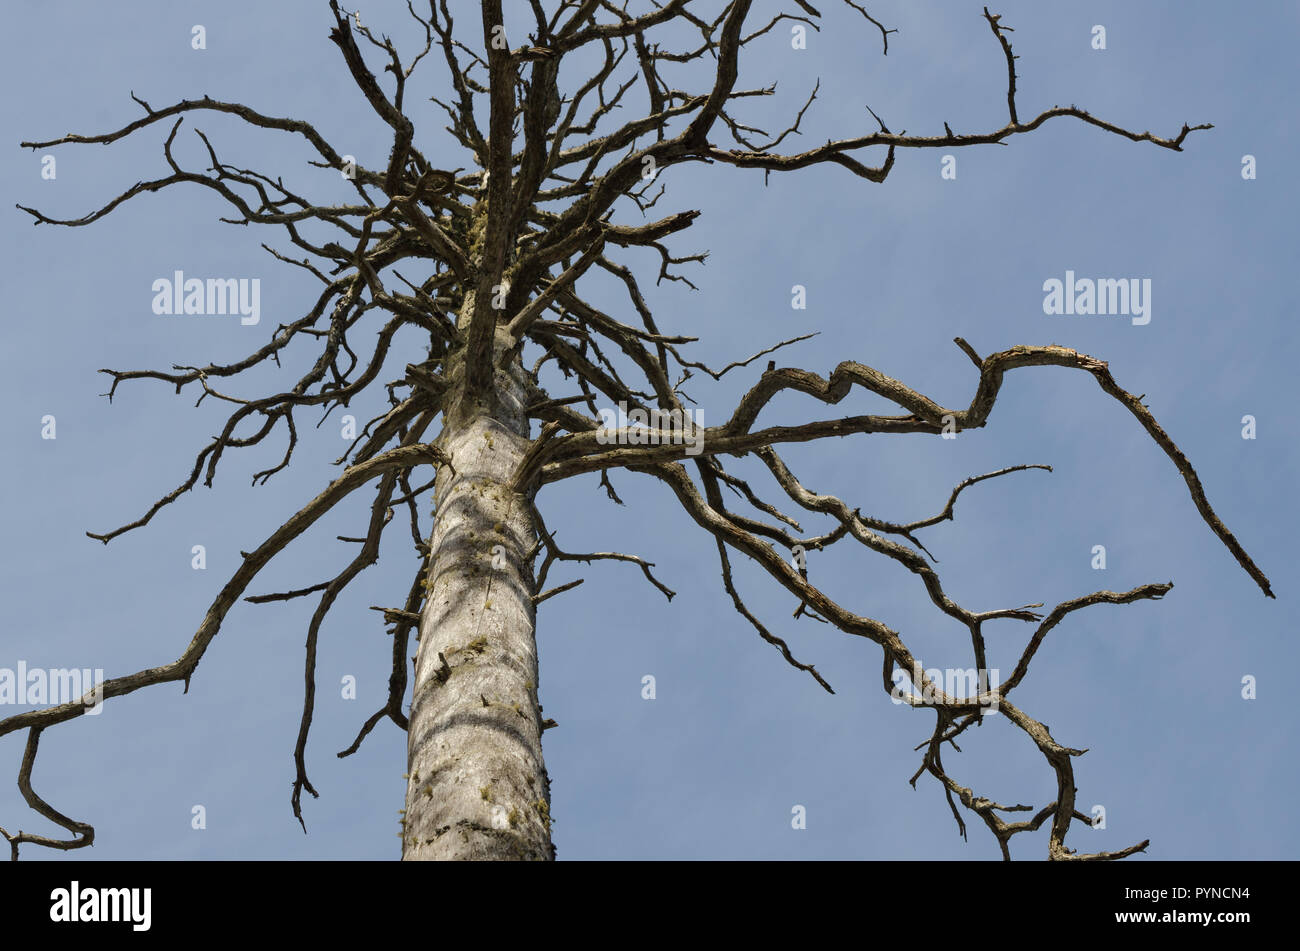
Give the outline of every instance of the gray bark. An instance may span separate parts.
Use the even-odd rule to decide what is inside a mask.
[[[531,385],[516,363],[509,372],[498,371],[496,392],[488,405],[470,407],[469,401],[456,401],[437,442],[455,468],[442,467],[435,489],[436,510],[425,604],[422,613],[408,735],[408,786],[403,838],[403,860],[549,860],[555,856],[550,837],[550,791],[541,748],[542,719],[537,697],[538,665],[536,652],[533,559],[537,540],[530,497],[513,489],[510,482],[528,445],[529,425],[524,410]]]

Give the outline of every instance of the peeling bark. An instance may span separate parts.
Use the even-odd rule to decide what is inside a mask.
[[[440,473],[435,490],[436,517],[431,539],[432,556],[421,623],[408,736],[408,785],[403,843],[404,860],[546,860],[555,857],[550,837],[550,791],[541,748],[542,721],[537,696],[538,672],[532,561],[536,553],[536,532],[529,495],[512,488],[512,478],[529,445],[529,426],[525,411],[528,382],[516,363],[497,373],[493,403],[465,414],[452,414],[437,442],[452,463]]]

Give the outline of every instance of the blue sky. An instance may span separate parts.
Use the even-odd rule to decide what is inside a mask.
[[[1107,360],[1120,386],[1139,394],[1194,464],[1218,513],[1271,579],[1278,600],[1266,600],[1198,516],[1176,470],[1127,412],[1082,373],[1044,367],[1010,372],[988,426],[947,441],[930,436],[862,436],[790,447],[783,455],[805,485],[897,522],[935,514],[962,478],[1022,462],[1054,466],[981,483],[959,498],[955,520],[921,533],[953,598],[978,611],[1173,580],[1164,600],[1077,612],[1051,633],[1014,699],[1065,744],[1091,750],[1075,762],[1080,808],[1106,807],[1107,829],[1074,828],[1069,844],[1093,852],[1151,838],[1150,858],[1284,858],[1296,853],[1294,723],[1284,699],[1300,660],[1295,638],[1296,400],[1294,123],[1287,110],[1298,16],[1294,4],[1262,3],[1227,26],[1207,3],[1005,4],[994,7],[1015,30],[1022,118],[1070,102],[1127,127],[1173,136],[1183,123],[1213,122],[1175,154],[1060,118],[1005,145],[957,151],[957,179],[941,180],[939,151],[901,152],[887,182],[873,185],[834,166],[779,176],[697,164],[669,170],[660,209],[704,212],[673,248],[711,251],[706,267],[688,272],[699,291],[666,282],[648,293],[662,331],[700,337],[693,357],[716,367],[797,333],[820,332],[777,359],[825,374],[844,358],[866,363],[955,408],[968,404],[976,373],[951,338],[962,335],[983,355],[1018,344],[1060,343]],[[113,130],[140,115],[128,91],[158,106],[205,95],[311,121],[331,143],[378,168],[389,144],[327,37],[331,18],[323,1],[105,5],[56,1],[7,11],[0,187],[10,210],[3,233],[7,316],[0,368],[4,561],[0,667],[101,667],[110,678],[176,658],[239,558],[329,481],[344,446],[336,413],[303,436],[290,469],[254,490],[249,477],[280,458],[282,440],[225,456],[213,489],[199,488],[107,547],[84,536],[130,522],[181,481],[226,414],[158,382],[124,383],[110,406],[100,368],[137,369],[228,361],[253,350],[315,300],[314,279],[273,260],[258,244],[290,250],[280,231],[220,224],[226,205],[197,186],[141,196],[89,228],[32,227],[15,202],[76,218],[139,180],[166,175],[160,126],[114,145],[21,150],[18,141]],[[544,735],[559,858],[996,858],[995,840],[978,824],[964,843],[933,780],[908,787],[931,716],[889,703],[875,646],[792,615],[792,598],[737,558],[735,578],[750,607],[837,688],[831,697],[759,639],[722,592],[715,549],[656,481],[615,474],[624,509],[607,502],[593,475],[544,489],[538,502],[565,549],[636,552],[679,594],[669,605],[632,565],[559,566],[550,582],[587,581],[539,608],[540,700],[560,726]],[[147,689],[43,735],[34,786],[58,810],[96,825],[95,848],[63,856],[28,847],[30,858],[397,858],[406,735],[384,723],[352,758],[335,758],[386,694],[390,645],[372,605],[398,605],[412,572],[409,537],[395,519],[379,565],[360,575],[322,628],[309,773],[322,798],[305,800],[306,837],[288,807],[310,599],[233,609],[185,695],[176,684]],[[797,51],[779,28],[742,59],[743,85],[778,84],[777,95],[741,115],[775,129],[823,82],[794,148],[873,129],[867,104],[895,131],[992,130],[1005,122],[1005,62],[975,3],[877,2],[868,9],[897,32],[884,58],[874,27],[825,0],[828,27]],[[963,632],[898,564],[842,546],[809,559],[811,577],[845,605],[900,630],[929,666],[969,666]],[[991,721],[944,758],[954,778],[999,801],[1045,805],[1056,793],[1050,770],[1023,734]],[[191,128],[207,132],[223,160],[272,174],[325,201],[343,193],[294,138],[203,115],[178,134],[177,158],[197,170],[207,164]],[[346,563],[369,506],[359,494],[272,562],[250,594],[300,587],[330,578]],[[262,323],[154,316],[151,283],[173,273],[260,278]],[[1045,316],[1042,283],[1066,274],[1152,280],[1152,321]],[[714,383],[687,386],[709,426],[722,422],[767,359]],[[435,164],[469,166],[441,132],[443,114],[414,95],[409,110]],[[991,665],[1010,672],[1031,628],[1009,620],[986,627]],[[55,834],[7,781],[0,785],[0,826]],[[250,397],[298,378],[308,353],[229,388]],[[763,413],[764,424],[829,414],[812,399],[787,395]],[[402,4],[365,4],[362,19],[400,36]],[[0,776],[16,777],[26,734],[0,738]],[[398,338],[383,380],[424,349],[415,334]],[[1016,837],[1015,857],[1043,858],[1047,831]],[[859,391],[833,410],[848,416],[884,405]],[[446,86],[439,61],[428,60],[425,96]],[[352,406],[359,421],[379,410],[382,390]],[[207,50],[190,49],[192,25],[207,27]],[[360,698],[342,700],[338,683],[355,675]],[[790,308],[792,285],[807,287],[807,310]],[[769,489],[752,459],[733,469]],[[57,179],[40,177],[45,153],[57,156]],[[650,283],[658,261],[629,256]],[[57,418],[57,440],[41,439],[43,416]],[[792,806],[806,807],[807,829],[791,829]],[[207,547],[207,569],[190,567],[195,544]],[[1095,24],[1106,26],[1107,49],[1090,48]],[[1256,156],[1258,179],[1242,180],[1245,154]],[[1093,545],[1106,546],[1106,570],[1091,568]],[[1257,439],[1242,439],[1242,416],[1256,417]],[[657,699],[641,699],[644,675],[656,677]],[[207,829],[190,828],[194,805],[206,808]],[[1258,699],[1241,698],[1245,676],[1257,678]]]

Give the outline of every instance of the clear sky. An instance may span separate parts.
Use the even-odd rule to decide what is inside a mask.
[[[1022,462],[1053,465],[980,484],[959,498],[955,520],[921,533],[953,598],[978,611],[1173,580],[1164,600],[1077,612],[1051,633],[1014,699],[1065,744],[1091,750],[1075,762],[1080,808],[1106,807],[1106,830],[1073,829],[1075,849],[1116,849],[1150,837],[1150,858],[1281,858],[1295,856],[1296,723],[1284,699],[1297,669],[1295,289],[1295,4],[1264,2],[1231,18],[1204,1],[1050,5],[1008,0],[994,8],[1014,30],[1022,118],[1070,102],[1129,128],[1173,136],[1184,123],[1213,122],[1176,154],[1061,118],[1004,145],[957,151],[957,178],[941,179],[941,152],[902,152],[887,182],[873,185],[834,165],[781,176],[694,164],[670,170],[659,209],[704,212],[673,248],[711,251],[706,266],[649,294],[662,331],[701,337],[694,356],[715,367],[802,332],[820,332],[776,359],[825,374],[844,358],[867,363],[954,408],[968,405],[977,374],[951,338],[962,335],[983,355],[1018,344],[1065,344],[1108,361],[1118,383],[1145,401],[1197,468],[1213,506],[1272,581],[1278,600],[1267,601],[1198,516],[1178,472],[1127,412],[1082,372],[1045,368],[1010,372],[988,426],[947,441],[931,436],[858,436],[784,451],[805,485],[897,522],[935,514],[962,478]],[[390,145],[327,37],[331,18],[322,0],[109,4],[55,0],[6,10],[3,121],[10,147],[0,151],[6,315],[0,370],[4,560],[0,668],[101,667],[109,678],[176,659],[241,556],[326,484],[344,447],[337,414],[302,435],[291,469],[252,489],[250,474],[279,460],[284,432],[252,451],[228,451],[215,479],[107,547],[84,536],[132,521],[183,479],[227,412],[159,382],[125,382],[110,406],[100,368],[143,369],[235,360],[306,311],[317,294],[311,275],[275,261],[259,245],[294,251],[280,230],[220,224],[230,209],[207,189],[181,186],[133,200],[90,228],[33,227],[15,202],[77,218],[137,181],[166,175],[161,125],[114,145],[21,150],[18,141],[112,130],[142,114],[129,91],[156,107],[204,95],[310,121],[340,150],[380,168]],[[934,780],[909,787],[932,716],[891,704],[881,689],[879,648],[792,614],[793,598],[737,558],[737,581],[751,608],[836,687],[831,697],[759,639],[722,592],[715,548],[653,479],[615,475],[621,509],[587,475],[540,494],[544,515],[567,551],[616,550],[643,555],[678,596],[670,604],[630,565],[559,566],[550,582],[587,581],[539,608],[540,700],[560,726],[544,734],[559,858],[996,858],[996,842],[976,821],[963,843]],[[386,694],[390,646],[375,605],[399,605],[414,567],[400,514],[378,564],[355,581],[322,628],[309,773],[322,798],[305,800],[306,837],[289,808],[311,599],[233,609],[184,696],[178,684],[149,688],[44,734],[34,786],[57,809],[97,827],[91,858],[397,858],[406,735],[385,721],[350,759],[335,758]],[[776,97],[739,114],[774,130],[822,83],[792,149],[874,129],[868,105],[893,129],[920,134],[993,130],[1005,122],[1005,63],[976,3],[881,0],[868,8],[896,33],[882,58],[878,33],[854,12],[821,0],[828,27],[796,51],[783,25],[742,57],[742,86],[778,84]],[[900,629],[929,666],[969,666],[967,638],[900,565],[843,547],[810,559],[812,578],[848,607]],[[207,167],[195,124],[229,163],[281,176],[298,192],[335,201],[342,187],[293,137],[202,115],[182,126],[175,153],[191,169]],[[944,758],[955,779],[998,801],[1045,805],[1056,793],[1050,770],[1024,735],[992,720]],[[250,595],[328,580],[350,559],[370,501],[360,493],[272,562]],[[190,276],[260,278],[261,322],[154,315],[152,282],[180,269]],[[1043,283],[1076,276],[1151,280],[1151,322],[1043,314]],[[424,98],[446,87],[441,58],[430,57],[408,109],[435,164],[469,167],[440,131],[446,117]],[[23,804],[15,784],[26,733],[0,739],[0,826],[59,834]],[[767,358],[716,383],[688,385],[707,426],[722,422]],[[860,391],[832,410],[795,395],[772,404],[763,423],[884,409]],[[1008,620],[987,626],[991,665],[1010,672],[1031,628]],[[229,387],[247,398],[298,379],[310,354]],[[362,19],[412,47],[401,3],[364,3]],[[401,337],[381,380],[424,353],[413,334]],[[1047,830],[1016,838],[1016,857],[1044,857]],[[360,421],[379,410],[382,390],[351,408]],[[751,459],[734,467],[771,491]],[[791,309],[793,285],[807,287],[807,309]],[[356,676],[359,699],[342,699],[339,683]],[[206,50],[191,49],[192,25],[206,27]],[[42,179],[42,155],[57,156],[56,179]],[[642,676],[656,677],[657,699],[641,699]],[[657,260],[629,257],[651,283]],[[1256,157],[1257,179],[1242,179],[1243,155]],[[807,829],[791,828],[793,806],[806,807]],[[40,438],[45,415],[55,416],[57,439]],[[1092,49],[1094,25],[1106,27],[1106,50]],[[1257,699],[1242,699],[1243,677],[1256,678]],[[1092,568],[1094,545],[1106,546],[1106,569]],[[206,829],[190,828],[194,806],[206,809]]]

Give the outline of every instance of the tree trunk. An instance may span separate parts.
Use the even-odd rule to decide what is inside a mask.
[[[537,698],[538,671],[532,562],[537,538],[528,495],[514,491],[510,482],[528,445],[529,423],[524,410],[531,386],[516,362],[496,375],[497,391],[489,405],[470,409],[463,401],[453,401],[438,443],[452,463],[440,468],[435,489],[436,508],[426,598],[421,620],[408,737],[408,785],[403,837],[403,860],[550,860],[555,856],[550,836],[550,791],[541,748],[542,719]]]

